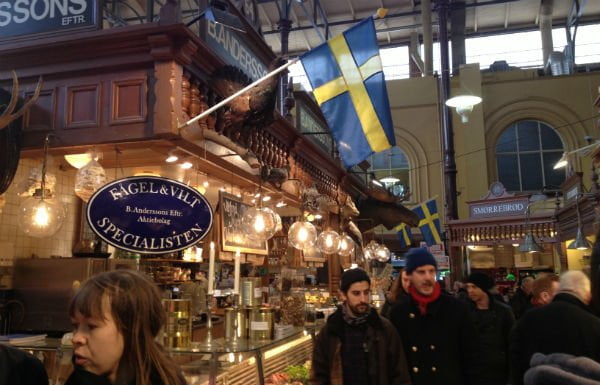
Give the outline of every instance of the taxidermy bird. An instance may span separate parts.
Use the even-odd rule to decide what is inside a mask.
[[[261,129],[271,124],[274,118],[273,113],[275,105],[279,76],[273,76],[239,96],[217,112],[217,118],[215,129],[233,140],[248,146],[250,145],[250,134],[253,129]],[[239,69],[232,66],[224,66],[216,71],[211,75],[212,81],[211,86],[219,95],[225,98],[247,86],[252,81]],[[277,57],[269,66],[269,72],[285,64],[285,59]]]
[[[358,221],[358,226],[362,232],[368,231],[381,223],[389,230],[402,223],[406,223],[410,226],[414,227],[418,226],[419,219],[417,214],[404,206],[399,198],[391,194],[385,189],[377,187],[373,187],[367,191],[368,197],[359,202],[358,208],[360,213]]]

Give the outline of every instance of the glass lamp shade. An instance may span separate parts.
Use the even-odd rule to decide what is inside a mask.
[[[319,235],[317,239],[317,247],[322,253],[327,254],[332,254],[337,252],[339,248],[340,237],[338,233],[332,230],[326,230]]]
[[[314,246],[317,238],[317,231],[315,227],[312,223],[304,221],[298,221],[291,225],[288,232],[288,240],[293,247],[300,250],[308,248]]]
[[[18,196],[23,197],[32,197],[36,192],[36,190],[41,190],[42,170],[41,172],[41,166],[30,169],[29,174],[27,178],[18,183],[16,191]],[[54,193],[56,181],[56,176],[52,173],[46,172],[45,184],[46,194],[50,195]]]
[[[364,255],[367,260],[377,260],[377,251],[380,245],[374,240],[371,240],[367,245],[366,247],[365,245]]]
[[[255,207],[247,209],[242,219],[242,225],[246,234],[251,240],[260,241],[265,241],[273,237],[277,230],[277,220],[278,215],[272,209],[265,207],[261,208]]]
[[[75,194],[85,202],[88,202],[90,198],[94,193],[96,191],[106,183],[106,174],[104,169],[96,160],[92,160],[78,170],[75,181]]]
[[[340,237],[339,245],[338,254],[345,257],[350,255],[354,252],[355,246],[355,244],[353,240],[350,236],[346,234],[342,234]]]
[[[34,237],[42,238],[51,236],[59,230],[63,223],[66,216],[66,211],[62,203],[54,199],[40,199],[42,197],[34,196],[24,200],[19,207],[19,212],[18,223],[23,232],[28,235]]]
[[[390,257],[390,251],[385,245],[381,244],[377,249],[375,252],[375,258],[377,261],[385,263],[385,262],[389,261]]]

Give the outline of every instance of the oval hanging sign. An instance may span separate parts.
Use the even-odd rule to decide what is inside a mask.
[[[130,251],[147,254],[169,253],[187,248],[204,238],[213,224],[213,214],[211,206],[204,196],[194,189],[175,180],[157,177],[140,176],[119,179],[105,185],[95,192],[88,202],[87,211],[87,220],[93,231],[105,241],[116,247]]]

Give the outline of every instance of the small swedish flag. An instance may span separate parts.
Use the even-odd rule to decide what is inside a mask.
[[[434,198],[419,205],[413,209],[420,219],[419,226],[424,239],[428,246],[442,243],[441,236],[441,226],[435,198]]]
[[[412,238],[411,229],[406,223],[403,223],[398,226],[394,229],[397,231],[397,235],[399,239],[400,243],[403,248],[408,248],[411,246],[412,242]]]

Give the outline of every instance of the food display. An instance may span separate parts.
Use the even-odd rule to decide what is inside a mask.
[[[309,376],[310,372],[310,361],[306,361],[303,365],[292,365],[287,367],[284,372],[275,373],[267,378],[266,385],[304,385],[308,383]]]
[[[283,297],[281,305],[281,323],[285,325],[304,326],[305,312],[305,297],[299,293],[295,293]]]

